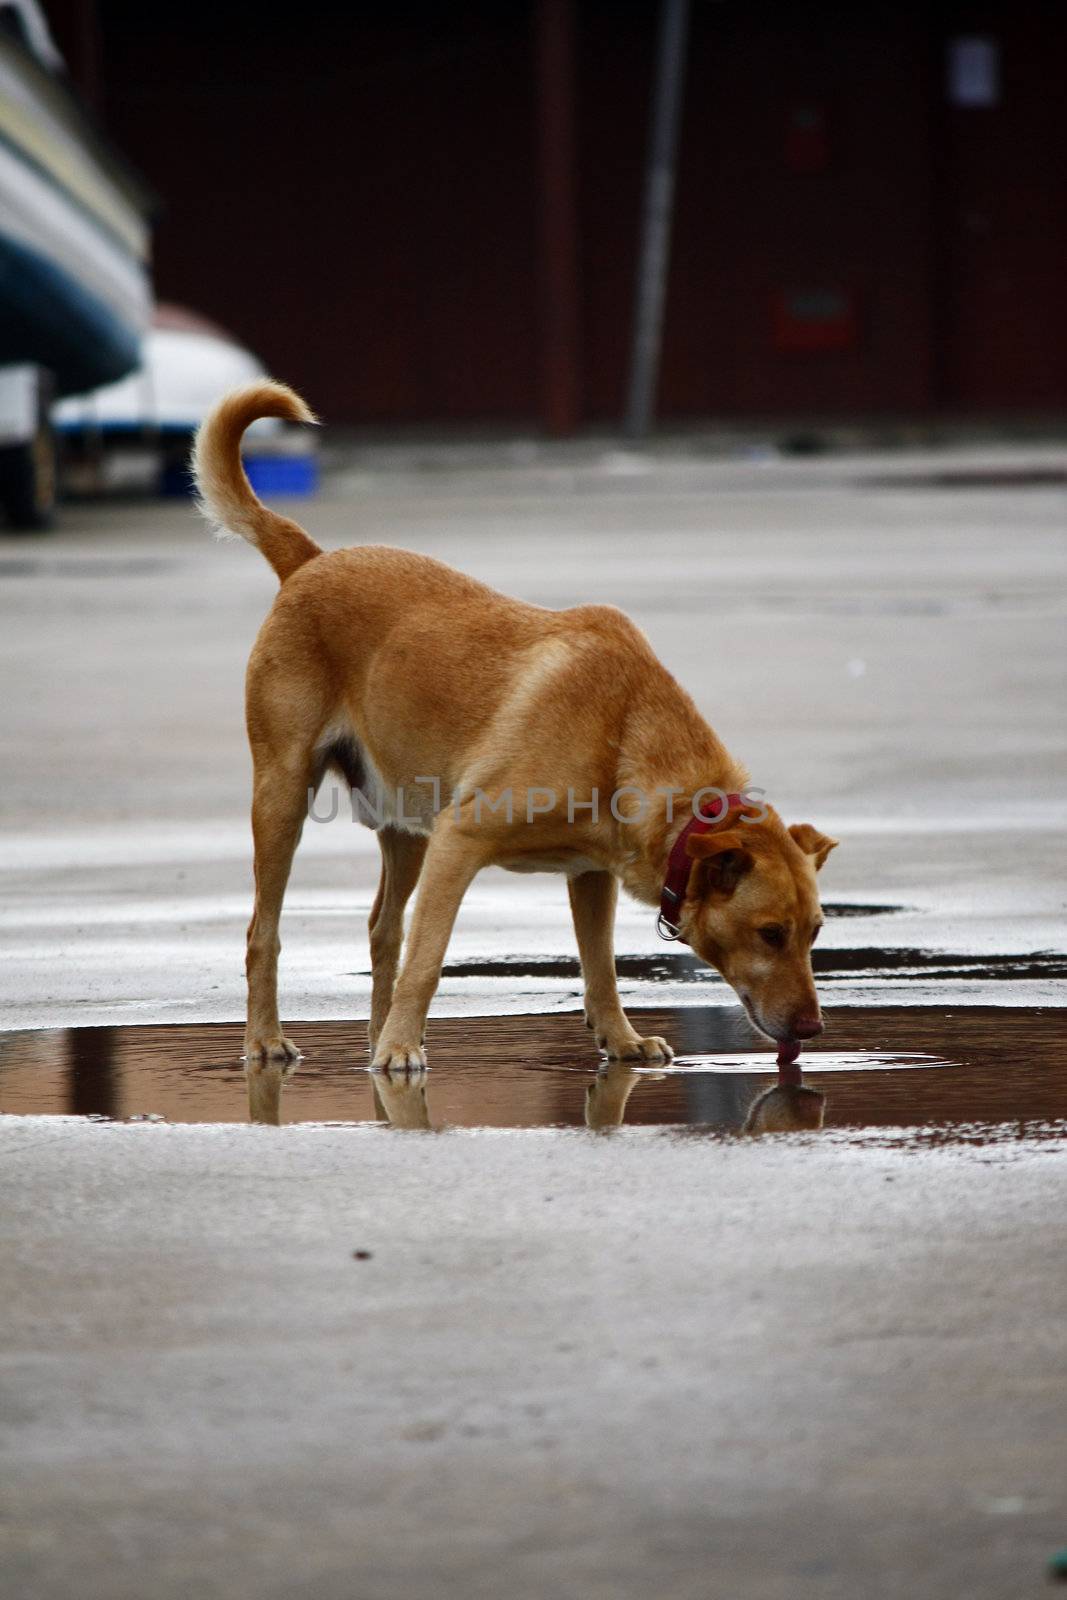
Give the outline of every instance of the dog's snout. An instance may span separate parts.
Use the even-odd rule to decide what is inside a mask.
[[[824,1024],[819,1012],[806,1012],[795,1015],[792,1024],[792,1033],[794,1038],[804,1040],[815,1038],[824,1031]]]

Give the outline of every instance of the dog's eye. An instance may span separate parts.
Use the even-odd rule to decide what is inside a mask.
[[[760,937],[772,948],[779,949],[784,947],[787,938],[786,929],[778,925],[761,926],[757,931]]]

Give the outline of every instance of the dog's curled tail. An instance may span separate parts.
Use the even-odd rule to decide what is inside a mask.
[[[230,392],[213,407],[197,431],[190,465],[196,486],[198,508],[220,534],[231,533],[243,537],[263,553],[282,582],[307,561],[322,551],[298,524],[268,509],[255,495],[241,463],[240,442],[245,430],[258,418],[273,417],[295,422],[313,423],[317,420],[300,396],[281,383],[265,379]]]

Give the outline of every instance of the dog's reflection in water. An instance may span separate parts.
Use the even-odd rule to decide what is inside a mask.
[[[372,1071],[370,1075],[376,1115],[379,1121],[387,1121],[394,1127],[411,1130],[434,1131],[430,1119],[426,1088],[428,1074],[425,1068],[395,1072],[384,1070]]]
[[[818,1131],[823,1125],[826,1101],[822,1093],[806,1086],[777,1084],[757,1095],[750,1105],[740,1130],[744,1134]],[[637,1072],[623,1062],[614,1062],[602,1069],[586,1090],[585,1119],[588,1128],[603,1131],[623,1125],[628,1101],[636,1084],[643,1080],[666,1078],[667,1073]]]
[[[398,1073],[374,1072],[370,1075],[376,1118],[399,1128],[432,1130],[426,1095],[426,1069]],[[245,1068],[250,1123],[281,1127],[284,1084],[297,1072],[299,1061],[282,1063],[246,1061]]]
[[[401,1073],[382,1071],[371,1072],[371,1076],[376,1112],[379,1118],[398,1128],[432,1130],[426,1088],[428,1075],[425,1070],[409,1071]],[[634,1087],[643,1077],[664,1075],[635,1072],[623,1063],[617,1061],[604,1068],[587,1088],[585,1102],[585,1123],[591,1129],[602,1130],[621,1125],[624,1119],[627,1102]]]
[[[754,1135],[822,1129],[826,1096],[803,1085],[775,1085],[759,1094],[750,1104],[740,1132]],[[427,1069],[393,1072],[377,1070],[369,1073],[377,1119],[399,1129],[433,1131],[427,1096]],[[584,1122],[590,1130],[605,1132],[623,1125],[631,1094],[639,1082],[666,1078],[666,1073],[635,1070],[622,1061],[605,1064],[585,1091]],[[296,1071],[297,1063],[248,1062],[245,1067],[250,1122],[280,1127],[284,1084]]]
[[[427,1096],[428,1072],[422,1069],[398,1072],[372,1071],[370,1075],[376,1118],[400,1129],[433,1131]],[[630,1093],[641,1078],[660,1077],[664,1074],[638,1073],[622,1062],[608,1064],[586,1090],[585,1121],[590,1129],[601,1130],[622,1125]],[[273,1126],[282,1126],[282,1101],[284,1084],[297,1071],[297,1063],[246,1062],[245,1068],[248,1096],[249,1120],[254,1123]]]
[[[281,1126],[282,1091],[284,1083],[296,1070],[296,1062],[283,1062],[245,1061],[245,1073],[248,1095],[249,1122],[274,1126]]]
[[[776,1084],[756,1097],[749,1108],[741,1131],[746,1134],[776,1133],[820,1130],[823,1125],[826,1101],[822,1092],[803,1085]]]
[[[639,1072],[623,1060],[607,1063],[598,1071],[594,1080],[587,1087],[585,1101],[585,1125],[594,1131],[606,1131],[623,1124],[629,1098],[635,1086],[643,1080],[665,1078],[665,1073],[647,1071]]]

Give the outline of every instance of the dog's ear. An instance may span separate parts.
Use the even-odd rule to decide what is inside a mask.
[[[793,840],[805,854],[813,856],[816,872],[822,867],[832,850],[837,847],[839,842],[823,834],[809,823],[789,825],[788,831]]]
[[[699,893],[704,894],[713,890],[730,896],[744,875],[754,866],[754,858],[740,832],[733,830],[693,835],[686,840],[686,851],[700,866]]]

